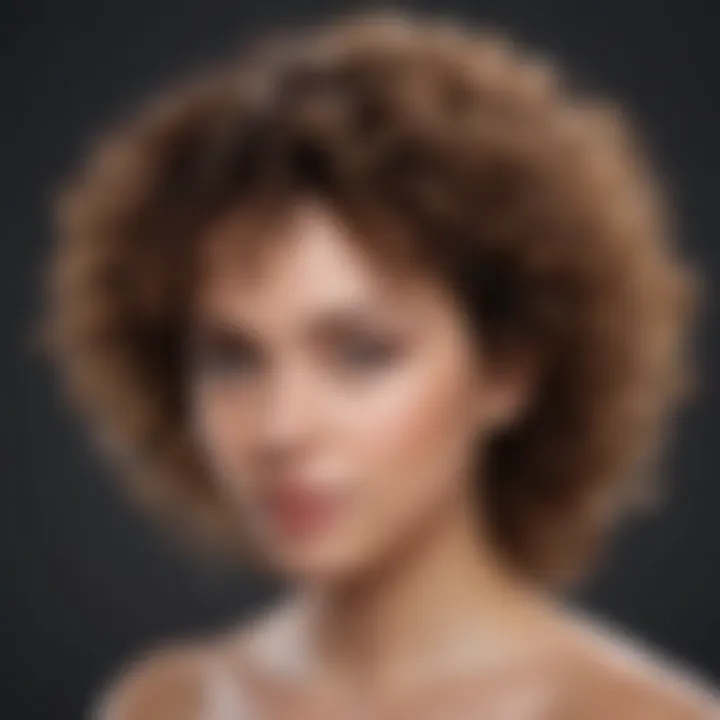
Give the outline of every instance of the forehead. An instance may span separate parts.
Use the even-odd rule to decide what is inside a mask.
[[[239,210],[226,214],[207,230],[201,241],[195,307],[200,312],[216,312],[303,311],[343,302],[362,302],[413,303],[443,294],[440,284],[416,262],[398,262],[398,257],[377,252],[377,238],[364,238],[332,208],[319,202],[307,200],[271,213],[253,215]]]

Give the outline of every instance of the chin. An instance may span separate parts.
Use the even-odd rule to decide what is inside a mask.
[[[321,585],[342,585],[361,575],[371,567],[376,556],[369,547],[359,547],[357,543],[349,543],[335,539],[311,543],[291,543],[282,547],[277,547],[269,555],[273,567],[280,575],[291,581]]]

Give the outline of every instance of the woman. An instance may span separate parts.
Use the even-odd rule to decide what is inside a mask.
[[[98,702],[98,717],[116,720],[275,718],[719,718],[716,701],[698,681],[563,605],[554,592],[592,567],[608,531],[620,515],[651,497],[652,462],[692,375],[685,340],[693,315],[696,280],[674,247],[658,183],[627,123],[611,105],[569,90],[556,70],[499,37],[405,17],[369,16],[342,20],[266,43],[164,96],[105,138],[63,196],[46,337],[66,379],[66,388],[143,499],[227,548],[243,548],[247,558],[290,581],[290,598],[241,629],[153,652],[124,672]]]

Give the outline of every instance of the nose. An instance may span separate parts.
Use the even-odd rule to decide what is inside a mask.
[[[312,380],[302,368],[296,366],[279,369],[268,381],[258,412],[256,428],[258,440],[258,449],[265,460],[274,460],[285,459],[295,454],[305,446],[315,429],[316,398],[314,397]]]

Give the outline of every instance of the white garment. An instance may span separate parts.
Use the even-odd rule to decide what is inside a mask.
[[[203,674],[203,699],[200,720],[258,720],[258,712],[251,712],[250,703],[244,696],[238,685],[237,677],[233,675],[224,657],[210,656],[204,661]]]

